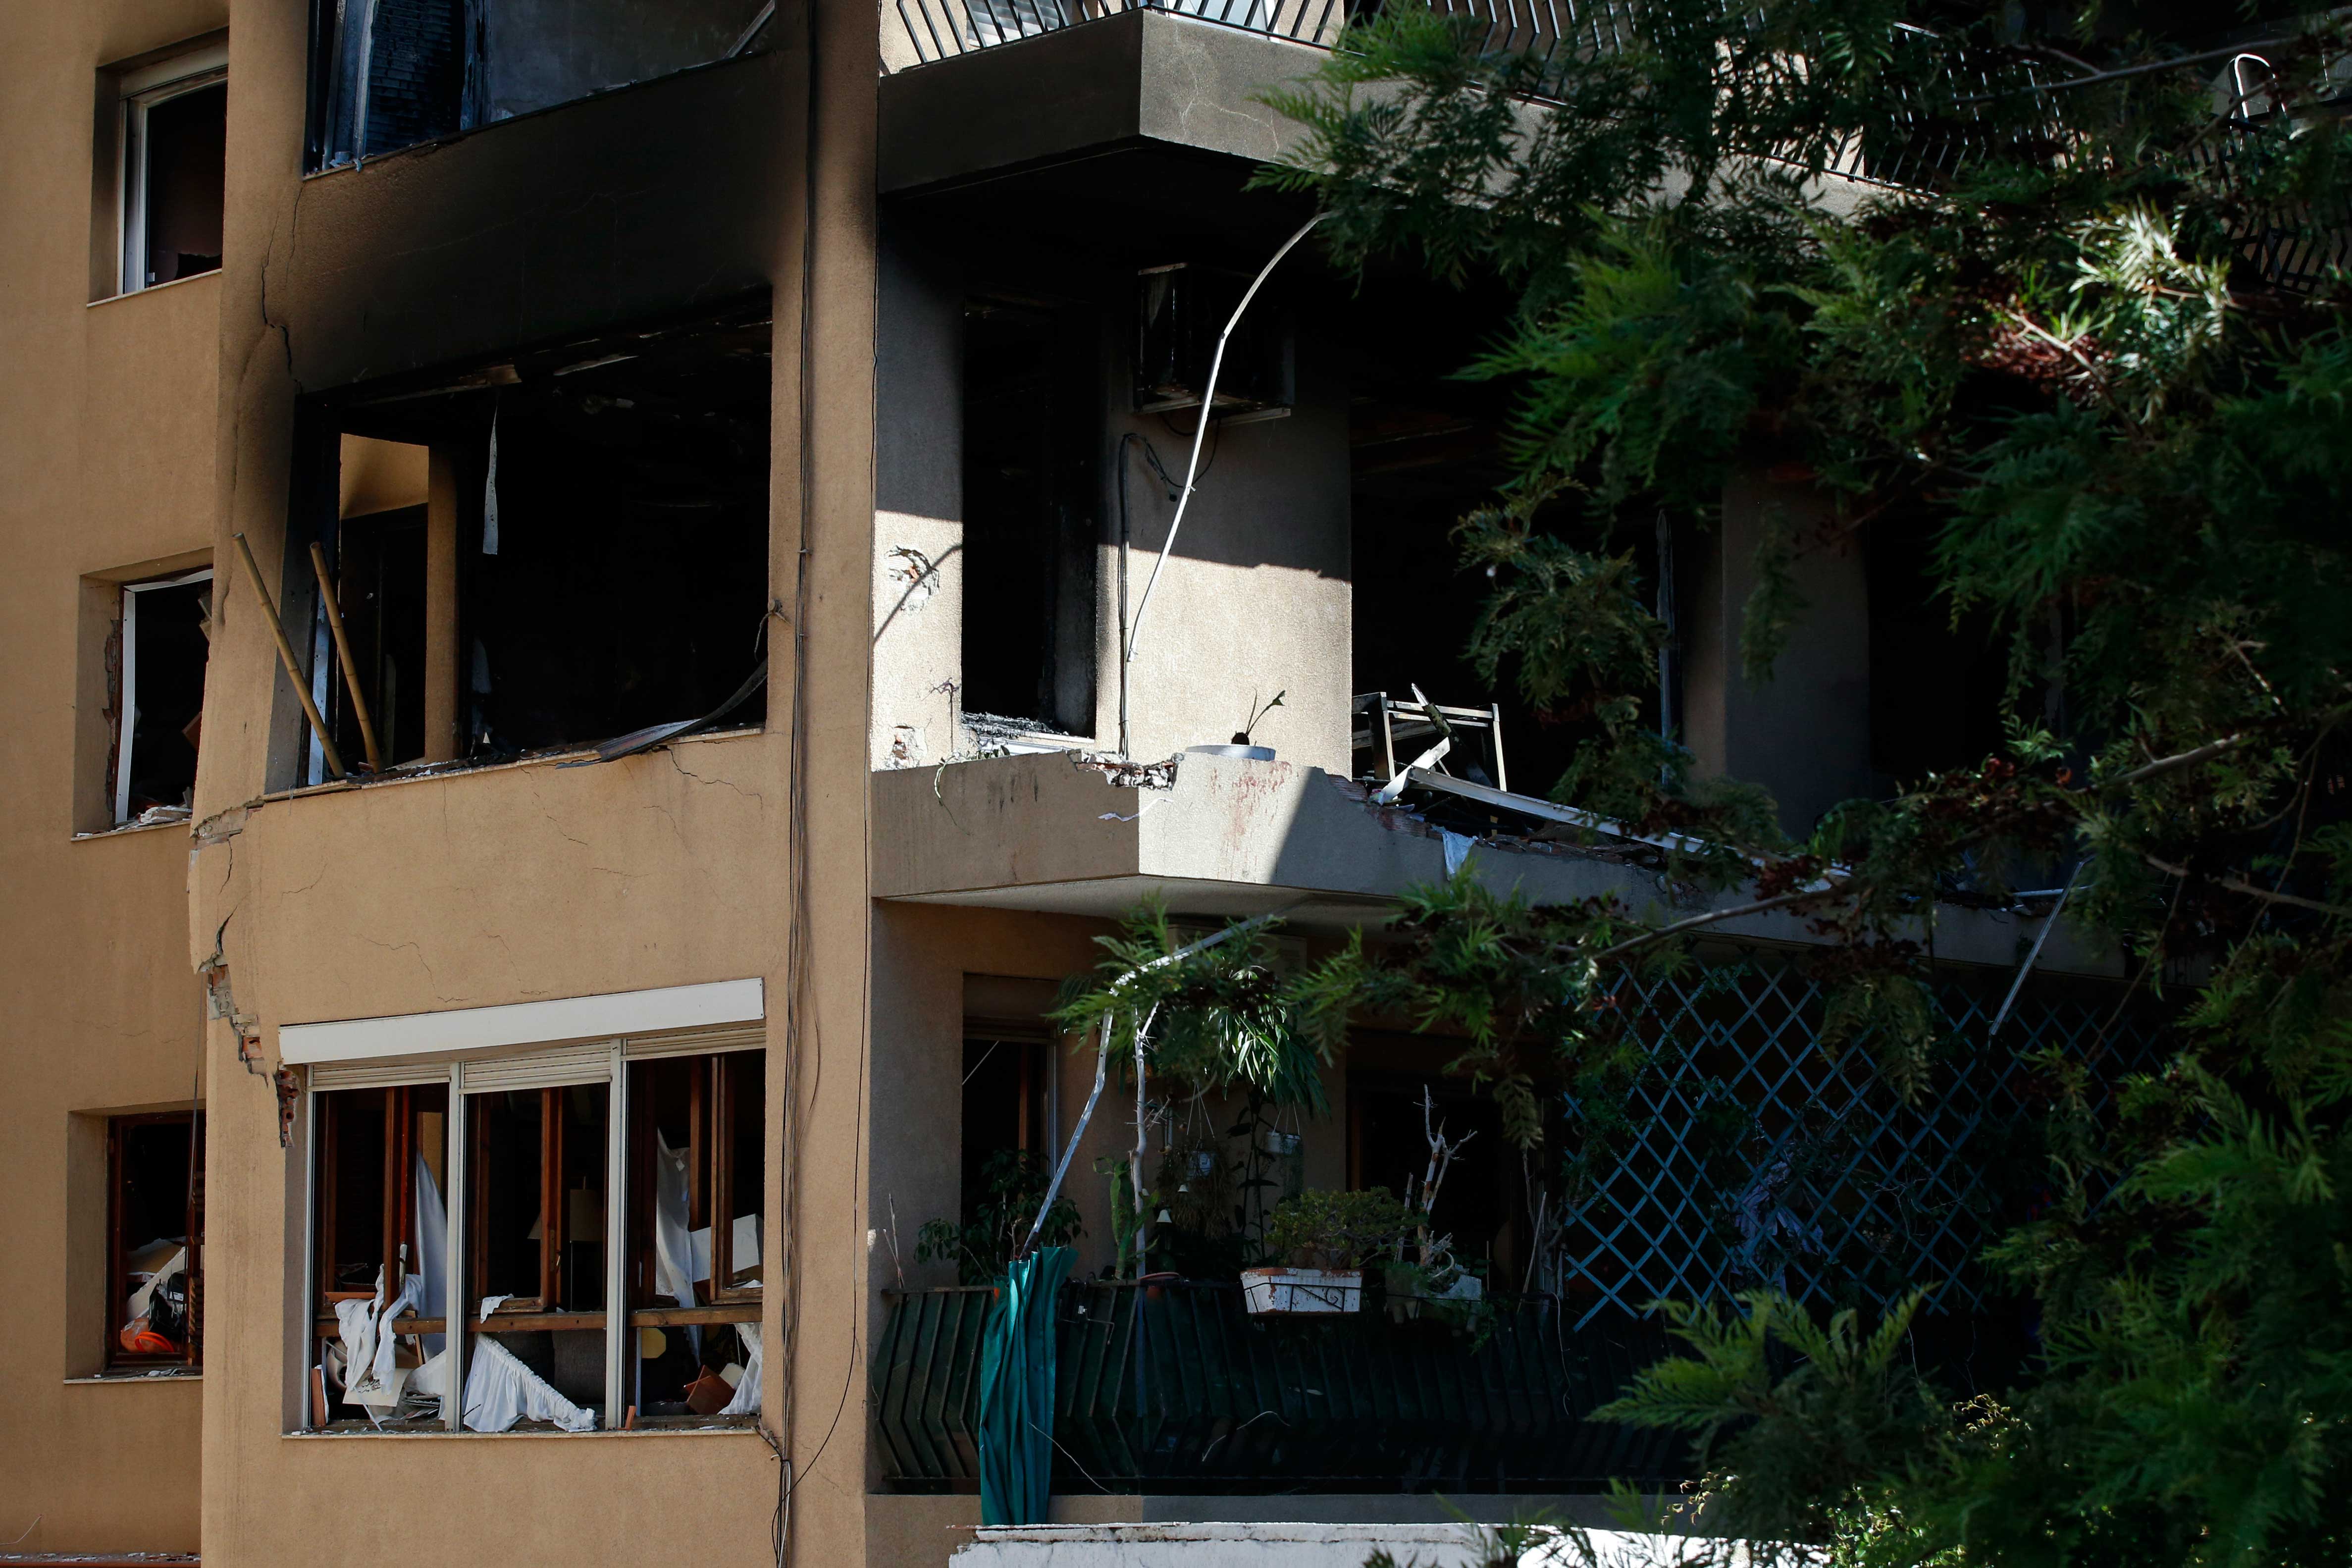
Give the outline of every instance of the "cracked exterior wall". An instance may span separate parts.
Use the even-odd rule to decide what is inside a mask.
[[[797,1462],[796,1561],[852,1562],[864,1553],[862,1445],[824,1441],[842,1389],[858,1432],[864,1280],[863,1192],[866,679],[872,626],[872,13],[780,5],[766,51],[302,180],[293,167],[303,118],[307,11],[297,0],[253,0],[236,15],[233,92],[213,538],[247,533],[274,591],[285,555],[294,410],[300,395],[583,331],[630,327],[769,289],[774,311],[769,590],[787,617],[773,628],[768,726],[589,768],[524,764],[283,795],[295,759],[294,700],[245,585],[230,580],[215,650],[196,816],[179,973],[219,942],[239,1011],[253,1016],[263,1072],[275,1068],[281,1026],[758,976],[769,998],[767,1252],[783,1239],[784,1095],[798,1068],[793,1234],[808,1328],[787,1354],[779,1288],[765,1319],[768,1419]],[[207,1042],[221,1091],[209,1141],[214,1331],[205,1411],[205,1553],[228,1563],[359,1559],[397,1539],[405,1552],[471,1561],[578,1562],[667,1550],[684,1519],[718,1556],[764,1560],[780,1471],[758,1435],[289,1438],[301,1399],[303,1173],[278,1143],[275,1092],[236,1062],[233,1030],[215,1023]],[[809,158],[808,29],[823,79]],[[808,900],[796,910],[792,858],[807,846]],[[795,729],[804,737],[802,807],[793,808]],[[783,1422],[786,1383],[809,1391]]]

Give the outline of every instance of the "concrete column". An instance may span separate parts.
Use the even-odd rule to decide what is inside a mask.
[[[426,762],[449,761],[458,756],[459,640],[458,614],[458,532],[459,465],[457,454],[450,447],[436,445],[430,453],[425,557],[426,634],[424,757]]]
[[[1684,733],[1701,775],[1724,775],[1761,784],[1773,793],[1784,829],[1801,837],[1828,807],[1869,792],[1869,626],[1866,581],[1859,540],[1837,531],[1828,500],[1808,486],[1773,483],[1753,474],[1738,477],[1726,486],[1721,526],[1694,590],[1684,598]],[[1768,680],[1751,685],[1741,673],[1741,629],[1747,603],[1758,582],[1757,549],[1775,528],[1787,531],[1795,542],[1794,586],[1806,605]]]

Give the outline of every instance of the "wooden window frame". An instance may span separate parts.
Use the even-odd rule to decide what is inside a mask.
[[[688,1230],[710,1229],[710,1279],[698,1283],[698,1307],[725,1307],[761,1303],[764,1281],[740,1287],[726,1282],[733,1276],[732,1236],[736,1205],[729,1138],[740,1075],[733,1068],[756,1053],[736,1050],[682,1057],[689,1068],[688,1141]],[[652,1121],[632,1115],[625,1133],[630,1168],[628,1241],[629,1302],[633,1312],[674,1310],[650,1305],[661,1300],[653,1291],[656,1188],[656,1131]],[[762,1194],[754,1213],[765,1212]]]
[[[563,1185],[564,1145],[562,1097],[572,1084],[519,1091],[539,1096],[541,1122],[539,1187],[541,1224],[537,1292],[530,1295],[510,1295],[500,1304],[492,1317],[565,1312],[562,1298],[562,1260],[570,1221]],[[469,1175],[467,1272],[469,1294],[478,1294],[488,1275],[489,1183],[480,1180],[478,1173],[488,1168],[488,1127],[476,1108],[468,1105],[467,1129]],[[477,1093],[468,1100],[488,1098]]]
[[[107,1166],[108,1218],[105,1356],[102,1364],[107,1371],[147,1371],[173,1367],[200,1368],[202,1362],[204,1169],[204,1117],[201,1109],[111,1117],[108,1121]],[[130,1127],[184,1123],[190,1128],[191,1166],[185,1208],[188,1258],[186,1265],[187,1344],[179,1354],[171,1356],[137,1355],[121,1349],[120,1316],[130,1294],[123,1231],[123,1134]]]

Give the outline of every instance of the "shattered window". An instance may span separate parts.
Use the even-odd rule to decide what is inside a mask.
[[[651,7],[614,0],[330,0],[314,9],[310,167],[334,167],[746,52],[756,47],[773,13],[772,0],[684,0]]]
[[[364,385],[318,402],[310,412],[326,479],[313,485],[316,554],[299,569],[324,574],[313,637],[320,704],[346,765],[393,768],[414,763],[491,762],[609,741],[659,725],[695,730],[756,726],[764,721],[769,522],[770,327],[764,300],[711,320],[605,334],[516,353],[494,363]]]
[[[615,1081],[607,1045],[504,1080],[497,1062],[468,1069],[460,1119],[450,1121],[448,1084],[326,1089],[313,1095],[315,1293],[309,1426],[315,1429],[587,1430],[746,1424],[759,1413],[765,1058],[756,1050],[634,1061]],[[577,1072],[598,1080],[550,1084],[530,1080]],[[626,1310],[610,1310],[617,1279]]]
[[[203,1197],[202,1118],[190,1111],[114,1118],[110,1124],[110,1327],[107,1363],[110,1369],[142,1370],[201,1364]]]
[[[610,1085],[597,1083],[468,1095],[473,1139],[469,1158],[471,1256],[464,1298],[470,1305],[469,1384],[495,1371],[520,1391],[542,1384],[559,1397],[541,1411],[518,1405],[521,1416],[570,1427],[582,1412],[608,1426],[605,1373],[606,1152]]]
[[[715,1419],[757,1414],[757,1384],[745,1391],[744,1379],[756,1374],[761,1316],[765,1057],[759,1050],[637,1062],[631,1066],[632,1249],[629,1259],[632,1334],[625,1348],[636,1426],[705,1425]]]
[[[172,578],[124,586],[110,685],[114,714],[111,817],[116,824],[185,819],[192,805],[209,641],[213,572],[207,568]]]
[[[438,1083],[321,1094],[316,1101],[318,1308],[311,1377],[314,1425],[437,1425],[437,1401],[410,1392],[411,1379],[445,1344],[441,1281],[446,1271],[446,1085]],[[370,1319],[384,1317],[400,1331],[359,1334]],[[401,1304],[394,1313],[381,1312],[386,1303]]]

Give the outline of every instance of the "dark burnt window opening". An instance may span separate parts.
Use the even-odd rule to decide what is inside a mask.
[[[1078,734],[1094,728],[1094,643],[1102,385],[1097,318],[1087,307],[982,296],[967,300],[964,312],[962,470],[963,518],[962,709]]]
[[[679,0],[656,7],[622,0],[312,0],[309,166],[313,170],[348,163],[756,49],[765,30],[764,0]]]
[[[353,390],[323,405],[319,451],[350,437],[418,452],[416,486],[442,499],[347,519],[320,516],[312,534],[324,544],[360,684],[387,767],[417,759],[488,761],[597,742],[653,725],[719,715],[709,727],[756,726],[765,720],[764,690],[746,683],[764,666],[768,547],[770,332],[764,305],[709,321],[632,331],[518,354],[492,365]],[[314,680],[347,767],[363,761],[356,711],[329,639],[321,604]],[[456,594],[438,603],[432,563],[436,548],[454,555]],[[314,509],[331,513],[333,484],[311,485]]]
[[[1518,696],[1510,668],[1489,679],[1469,656],[1471,637],[1494,585],[1481,572],[1465,566],[1454,526],[1466,515],[1493,504],[1513,471],[1500,444],[1509,411],[1509,388],[1458,379],[1458,374],[1507,322],[1507,302],[1490,290],[1436,289],[1419,279],[1376,273],[1351,301],[1346,329],[1350,355],[1351,582],[1351,684],[1355,693],[1410,701],[1415,686],[1433,702],[1448,707],[1501,710],[1500,737],[1510,789],[1547,797],[1586,731],[1575,714],[1538,713]],[[1457,745],[1444,765],[1458,776],[1470,777],[1472,747]]]
[[[341,520],[337,531],[340,565],[335,576],[338,601],[383,760],[393,765],[423,757],[425,745],[426,605],[425,601],[426,507],[413,506]],[[364,739],[348,687],[340,679],[329,682],[330,700],[324,710],[341,755],[348,760],[364,756]]]
[[[199,1113],[182,1111],[117,1117],[109,1123],[109,1314],[106,1364],[128,1370],[200,1364],[202,1357],[203,1120]]]

